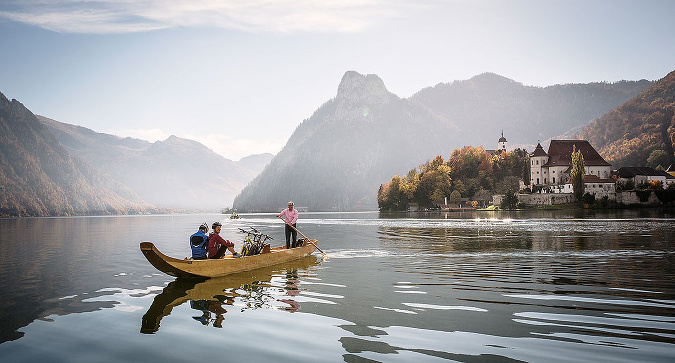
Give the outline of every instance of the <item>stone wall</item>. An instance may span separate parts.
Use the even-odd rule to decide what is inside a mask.
[[[518,194],[518,201],[524,203],[528,205],[551,205],[566,204],[571,203],[575,201],[573,194],[563,193],[546,193],[540,194],[537,193],[533,194]]]
[[[534,194],[518,194],[518,201],[528,205],[549,205],[568,204],[576,201],[573,194],[569,193],[536,193]],[[634,191],[624,191],[626,192],[610,193],[596,193],[596,200],[606,196],[611,200],[628,205],[642,204],[643,205],[657,205],[662,204],[654,192],[649,195],[649,199],[645,202],[641,202],[638,194]],[[505,195],[493,195],[493,201],[494,205],[500,205]]]

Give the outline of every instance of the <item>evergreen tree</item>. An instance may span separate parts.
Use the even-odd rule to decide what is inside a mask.
[[[572,155],[572,161],[571,180],[573,188],[573,193],[577,201],[581,201],[585,190],[584,180],[585,170],[585,164],[583,156],[580,150],[577,150],[574,144]]]
[[[455,190],[451,193],[450,198],[450,203],[452,204],[459,205],[461,202],[461,193],[457,190]]]

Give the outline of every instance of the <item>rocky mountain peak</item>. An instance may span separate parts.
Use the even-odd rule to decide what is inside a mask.
[[[381,78],[374,74],[363,75],[355,71],[347,71],[344,75],[338,87],[337,98],[338,99],[353,101],[367,100],[372,101],[389,97],[391,94],[386,88]]]

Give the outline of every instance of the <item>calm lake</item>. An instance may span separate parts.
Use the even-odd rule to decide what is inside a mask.
[[[295,362],[434,362],[438,361],[489,362],[675,362],[675,213],[658,210],[608,212],[481,212],[425,214],[331,213],[301,213],[297,228],[309,238],[317,239],[327,258],[316,255],[288,264],[217,279],[175,279],[154,269],[139,251],[139,242],[152,241],[163,253],[180,259],[189,255],[188,238],[202,222],[222,221],[224,237],[241,247],[243,236],[236,229],[254,227],[274,237],[273,245],[283,244],[283,223],[272,214],[243,214],[240,220],[230,220],[227,215],[189,215],[0,219],[0,362],[141,362],[164,361]]]

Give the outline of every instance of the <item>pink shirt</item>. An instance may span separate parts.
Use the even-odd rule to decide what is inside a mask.
[[[285,218],[284,218],[287,223],[292,225],[296,223],[298,218],[298,211],[295,209],[292,210],[286,209],[280,213],[280,216],[285,216]]]

